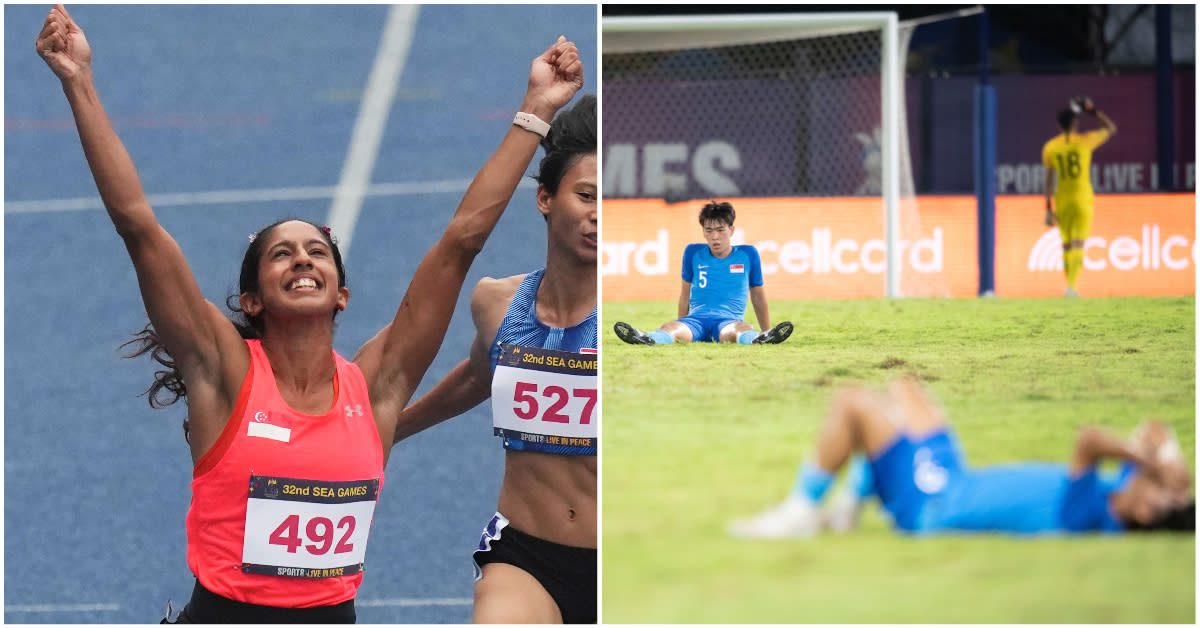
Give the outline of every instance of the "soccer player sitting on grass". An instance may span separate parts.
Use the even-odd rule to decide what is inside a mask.
[[[942,411],[914,380],[906,377],[892,382],[885,394],[861,386],[837,395],[819,437],[816,460],[802,465],[794,489],[785,501],[752,518],[731,522],[729,533],[740,538],[783,538],[815,535],[820,526],[818,507],[834,476],[856,450],[866,452],[870,459],[871,484],[898,531],[919,535],[932,534],[994,532],[1018,534],[1108,532],[1139,530],[1195,530],[1195,504],[1190,492],[1191,479],[1178,444],[1168,427],[1159,422],[1144,422],[1127,442],[1092,427],[1081,430],[1069,463],[1020,462],[970,468]],[[1103,458],[1122,461],[1119,472],[1102,474],[1096,466]]]
[[[707,243],[691,243],[684,250],[682,269],[682,286],[678,304],[678,319],[663,324],[658,330],[645,333],[624,322],[615,322],[614,331],[625,343],[649,345],[693,342],[719,342],[747,344],[778,344],[787,339],[793,331],[793,324],[785,321],[771,328],[759,254],[753,245],[731,245],[735,212],[730,203],[712,201],[703,207],[698,217]],[[762,332],[756,332],[751,324],[743,320],[748,295]]]
[[[1078,297],[1075,287],[1078,276],[1083,264],[1085,243],[1089,236],[1094,208],[1094,194],[1090,176],[1092,151],[1107,141],[1117,130],[1115,123],[1104,113],[1096,109],[1090,98],[1080,97],[1072,100],[1069,108],[1058,111],[1057,120],[1062,133],[1049,140],[1043,147],[1042,159],[1045,170],[1045,225],[1052,226],[1058,224],[1063,244],[1063,261],[1067,284],[1066,297]],[[1102,128],[1083,133],[1079,132],[1078,116],[1081,112],[1096,117]]]

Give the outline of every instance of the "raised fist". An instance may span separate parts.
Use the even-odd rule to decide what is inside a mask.
[[[575,44],[561,36],[557,41],[532,62],[527,92],[527,96],[543,102],[554,111],[568,103],[584,83],[584,68]]]
[[[68,79],[89,68],[91,60],[91,50],[83,32],[70,16],[63,5],[60,4],[51,9],[35,42],[35,47],[38,53],[56,75],[62,80]]]

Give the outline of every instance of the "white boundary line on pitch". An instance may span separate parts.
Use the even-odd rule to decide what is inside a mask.
[[[347,157],[325,224],[338,234],[340,251],[343,259],[348,256],[354,229],[363,201],[363,193],[370,180],[399,79],[405,66],[419,9],[414,5],[394,5],[389,8],[387,21],[373,66],[370,72],[358,116],[355,123]]]
[[[331,186],[313,186],[309,187],[296,187],[157,194],[148,195],[147,199],[151,206],[156,208],[214,204],[231,204],[253,202],[275,202],[325,199],[334,197],[335,188]],[[382,183],[366,186],[363,197],[456,193],[464,193],[472,179],[451,179],[450,180],[402,183]],[[4,214],[61,212],[72,211],[99,210],[105,209],[99,196],[73,198],[7,202],[4,206]],[[536,187],[536,183],[525,177],[518,187]]]

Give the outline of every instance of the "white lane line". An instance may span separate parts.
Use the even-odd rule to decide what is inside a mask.
[[[348,256],[354,228],[363,200],[363,192],[369,182],[377,156],[381,139],[410,46],[419,7],[412,5],[392,5],[389,10],[387,22],[367,84],[350,143],[349,152],[326,222],[336,236],[343,258]]]
[[[473,598],[385,598],[372,600],[356,600],[355,605],[361,607],[415,607],[438,606],[469,606],[473,604]],[[43,604],[21,605],[6,605],[3,611],[8,612],[34,613],[116,611],[120,609],[119,604],[103,603],[93,604]]]
[[[405,607],[428,606],[469,606],[473,604],[473,598],[419,598],[415,599],[395,598],[387,598],[375,600],[355,600],[355,607]]]
[[[45,604],[23,605],[4,605],[4,612],[42,613],[43,612],[78,612],[101,611],[114,611],[119,610],[119,605],[115,604],[101,603],[93,604]]]
[[[335,195],[335,188],[331,186],[318,187],[294,187],[238,190],[222,190],[203,192],[156,194],[146,196],[153,208],[213,204],[235,204],[253,202],[271,202],[328,199]],[[362,192],[363,197],[456,193],[464,193],[472,179],[451,179],[438,181],[381,183],[367,186]],[[91,210],[103,210],[103,204],[98,196],[10,202],[4,204],[4,213],[38,213]],[[522,180],[522,187],[531,187],[535,185],[532,180]]]

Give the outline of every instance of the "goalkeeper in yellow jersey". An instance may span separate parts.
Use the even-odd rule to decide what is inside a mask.
[[[1057,118],[1062,133],[1048,141],[1043,147],[1042,160],[1045,171],[1046,226],[1058,224],[1063,242],[1063,262],[1067,283],[1066,297],[1078,297],[1075,286],[1083,264],[1085,243],[1089,235],[1093,212],[1093,191],[1090,174],[1092,151],[1107,141],[1117,130],[1115,123],[1104,113],[1096,109],[1090,98],[1082,97],[1071,100],[1069,108],[1059,111]],[[1078,117],[1080,113],[1089,114],[1098,120],[1102,128],[1082,133],[1078,129]]]

